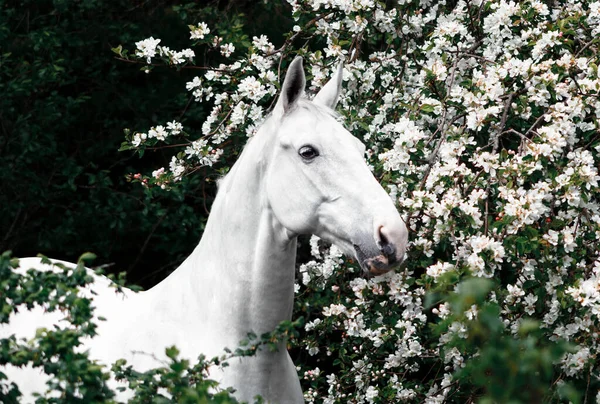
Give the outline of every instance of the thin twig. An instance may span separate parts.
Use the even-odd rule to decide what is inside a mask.
[[[501,133],[500,136],[504,134],[508,134],[510,133],[517,134],[521,139],[522,140],[520,145],[519,146],[518,152],[519,156],[521,154],[523,150],[523,146],[525,142],[530,142],[531,140],[523,134],[511,128]]]
[[[22,208],[20,208],[16,213],[15,217],[8,231],[4,236],[3,238],[3,242],[6,242],[12,234],[12,233],[21,214]]]
[[[545,118],[546,114],[546,112],[539,116],[531,127],[526,131],[525,136],[526,138],[528,134],[535,130],[541,120]]]
[[[192,100],[195,98],[192,94],[192,96],[190,96],[186,105],[182,111],[179,116],[178,121],[182,121],[181,120],[191,104]]]
[[[496,154],[499,146],[500,137],[504,130],[508,116],[508,112],[511,105],[514,94],[515,93],[511,93],[505,101],[504,108],[499,128],[495,135],[493,135],[490,141],[493,145],[492,149],[494,154]]]
[[[172,148],[176,148],[185,146],[189,146],[191,143],[191,142],[187,142],[189,143],[175,144],[167,145],[157,146],[147,147],[143,149],[145,150],[158,150]]]
[[[486,192],[485,190],[486,195],[485,204],[484,226],[484,234],[486,235],[488,234],[489,224],[488,215],[489,217],[489,190],[490,188],[489,183],[486,187]]]
[[[130,265],[128,270],[127,271],[128,273],[137,265],[145,251],[148,245],[151,238],[154,234],[156,230],[158,227],[166,217],[170,209],[166,209],[159,219],[153,226],[150,232],[146,238],[143,245],[134,262]]]
[[[598,38],[595,38],[585,44],[576,54],[574,58],[577,59],[581,53],[595,42],[599,41],[598,40]]]
[[[194,69],[201,70],[214,71],[226,73],[230,73],[232,71],[225,69],[220,69],[207,66],[184,65],[179,67],[182,69]],[[127,63],[143,65],[150,66],[157,66],[164,67],[164,64],[152,63],[146,63],[142,61],[134,60],[115,56],[114,58],[117,60],[122,61]]]

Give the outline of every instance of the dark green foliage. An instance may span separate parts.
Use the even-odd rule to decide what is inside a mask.
[[[460,283],[456,292],[448,294],[447,299],[451,306],[453,314],[444,322],[438,325],[438,332],[449,332],[448,325],[458,322],[466,326],[464,335],[456,334],[451,342],[444,347],[446,351],[455,348],[462,354],[469,353],[474,355],[454,376],[460,383],[460,390],[478,395],[481,403],[535,403],[567,397],[571,402],[579,402],[579,394],[570,390],[574,387],[564,383],[559,390],[554,390],[552,381],[556,379],[554,365],[573,347],[563,341],[556,342],[547,340],[538,320],[525,318],[521,320],[519,329],[514,333],[507,329],[500,316],[500,304],[486,300],[495,286],[492,280],[477,278],[470,278]],[[468,319],[464,313],[472,306],[477,307],[477,313],[475,318]]]
[[[10,364],[16,366],[30,365],[35,368],[43,369],[44,373],[50,376],[48,386],[60,400],[55,398],[42,399],[41,402],[75,402],[85,403],[102,401],[111,398],[115,395],[107,386],[108,375],[103,368],[90,360],[87,353],[77,351],[83,338],[96,335],[96,325],[91,321],[93,312],[91,301],[79,295],[79,289],[92,281],[84,266],[82,258],[75,269],[59,268],[63,270],[42,272],[28,269],[26,276],[13,272],[20,264],[7,252],[0,257],[0,303],[2,315],[0,323],[7,323],[11,315],[21,310],[39,306],[50,312],[60,310],[68,321],[68,326],[57,326],[53,329],[37,329],[35,344],[19,340],[13,336],[0,340],[0,366]],[[20,393],[15,385],[7,386],[4,381],[0,387],[0,402],[17,402]],[[0,380],[4,380],[5,376],[0,369]]]
[[[99,253],[101,263],[116,263],[119,270],[129,270],[132,280],[149,281],[154,275],[145,269],[154,261],[153,271],[167,271],[180,261],[198,240],[206,215],[202,202],[211,203],[203,197],[201,180],[189,185],[186,204],[182,193],[160,194],[152,201],[143,188],[132,186],[125,181],[125,174],[145,169],[143,165],[129,154],[117,152],[126,126],[145,126],[157,121],[171,119],[188,101],[181,96],[186,77],[176,72],[167,72],[150,80],[139,72],[138,66],[115,61],[109,49],[121,43],[131,43],[157,31],[167,38],[186,24],[162,2],[154,1],[136,4],[126,1],[109,2],[99,1],[25,1],[16,3],[2,2],[0,17],[0,185],[0,204],[3,213],[0,217],[0,249],[12,249],[21,256],[34,255],[41,252],[53,257],[74,261],[81,251],[92,250]],[[148,159],[150,164],[163,164],[161,155],[157,154]]]

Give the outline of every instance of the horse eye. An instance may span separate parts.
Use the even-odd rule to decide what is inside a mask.
[[[311,160],[318,156],[319,154],[318,152],[314,147],[310,146],[304,146],[300,148],[298,152],[301,157],[306,160]]]

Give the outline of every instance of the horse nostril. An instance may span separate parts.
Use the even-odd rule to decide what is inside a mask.
[[[379,226],[377,230],[377,232],[376,236],[378,237],[378,241],[381,247],[382,246],[388,244],[389,244],[387,237],[385,235],[382,230],[383,230],[383,226]]]
[[[393,245],[388,243],[382,245],[381,250],[384,256],[388,258],[395,257],[395,249]]]
[[[395,249],[394,245],[390,243],[385,235],[382,230],[383,230],[383,226],[382,225],[379,229],[379,246],[382,253],[386,258],[391,259],[392,263],[395,258],[396,249]]]

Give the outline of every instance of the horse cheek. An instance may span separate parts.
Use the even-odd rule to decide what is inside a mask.
[[[306,234],[312,232],[314,225],[310,220],[312,210],[310,201],[301,192],[300,196],[297,191],[298,185],[288,181],[281,181],[276,184],[272,184],[268,189],[269,204],[277,221],[288,230],[296,234]]]

